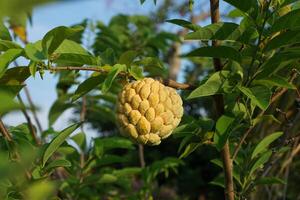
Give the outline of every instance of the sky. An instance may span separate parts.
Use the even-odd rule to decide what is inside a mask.
[[[80,22],[86,19],[91,19],[95,21],[100,20],[107,24],[112,16],[120,13],[129,14],[147,14],[156,8],[152,0],[147,0],[142,6],[138,0],[82,0],[72,1],[70,0],[62,2],[56,2],[39,7],[38,7],[33,10],[32,21],[33,24],[28,26],[28,39],[31,43],[41,39],[50,30],[58,26],[69,26]],[[57,78],[51,74],[46,73],[42,81],[38,75],[36,78],[29,78],[26,82],[27,86],[30,91],[33,101],[39,109],[38,112],[38,116],[44,130],[48,128],[48,113],[51,106],[56,98],[56,94],[55,87],[57,82]],[[17,125],[25,122],[25,119],[21,112],[17,112],[6,115],[3,120],[7,125]],[[61,130],[70,124],[69,120],[73,110],[67,110],[56,122],[54,125],[54,130]],[[20,93],[26,103],[27,102],[23,92]],[[90,130],[89,131],[90,135],[95,135],[96,133]],[[25,64],[27,63],[21,60],[19,64]],[[167,25],[175,29],[179,27]],[[204,8],[205,11],[208,8]]]

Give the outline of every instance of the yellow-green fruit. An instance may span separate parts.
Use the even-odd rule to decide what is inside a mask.
[[[126,84],[120,93],[118,98],[117,109],[117,120],[122,134],[129,137],[135,141],[142,144],[156,145],[160,144],[162,139],[167,138],[178,125],[183,114],[183,110],[181,97],[176,93],[175,89],[165,86],[158,81],[151,78],[146,78],[134,82]]]

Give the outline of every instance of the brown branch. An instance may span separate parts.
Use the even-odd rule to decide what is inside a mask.
[[[17,96],[17,97],[21,105],[21,110],[23,114],[26,119],[28,126],[28,127],[33,138],[36,144],[39,145],[41,144],[38,138],[37,137],[35,129],[32,123],[28,113],[27,113],[25,105],[19,93]]]
[[[60,66],[58,67],[50,67],[49,70],[52,71],[56,71],[71,70],[89,71],[92,71],[104,73],[108,73],[110,71],[103,68],[97,67],[88,67],[72,66]]]
[[[289,88],[282,88],[282,89],[273,95],[271,99],[270,104],[272,104],[274,102],[285,93],[288,89]],[[289,79],[289,83],[292,83],[295,79],[297,76],[297,72],[294,70],[293,69]]]
[[[11,135],[6,128],[1,118],[0,119],[0,129],[3,136],[7,141],[11,142],[12,140],[12,136]]]
[[[103,69],[104,68],[94,67],[87,67],[69,66],[64,66],[62,67],[52,67],[48,69],[51,71],[55,71],[72,70],[90,71],[92,71],[104,73],[109,73],[109,70]],[[167,86],[177,89],[184,90],[192,90],[196,88],[195,86],[189,84],[183,83],[179,83],[173,80],[169,79],[160,79],[158,80]],[[121,73],[120,76],[124,76],[126,75],[125,73]]]
[[[232,160],[236,160],[235,159],[243,143],[247,137],[254,128],[254,126],[251,126],[245,133],[242,137],[240,141],[236,147],[233,154],[232,159]]]
[[[234,200],[234,187],[232,169],[232,161],[230,157],[230,154],[229,141],[227,140],[221,152],[222,162],[223,162],[223,166],[225,177],[225,195],[227,200]],[[216,23],[220,21],[219,4],[219,0],[210,0],[211,21],[212,23]],[[215,95],[214,98],[217,110],[217,117],[219,117],[224,114],[224,100],[222,95]],[[221,60],[217,58],[213,58],[213,60],[215,71],[219,71],[223,69],[222,68]],[[219,45],[219,41],[212,41],[212,45],[214,46],[218,46]]]
[[[1,118],[0,119],[0,130],[4,138],[9,142],[13,142],[12,136],[11,135],[5,126]],[[14,151],[14,153],[16,161],[20,162],[20,156],[17,150],[16,149],[12,150]],[[25,175],[28,180],[32,179],[31,178],[31,175],[28,170],[25,170]]]
[[[300,151],[300,144],[298,144],[294,146],[291,153],[290,154],[288,158],[282,165],[281,170],[280,168],[280,172],[281,174],[283,170],[288,166],[289,166],[290,163],[292,163],[293,159]]]
[[[184,90],[192,90],[196,88],[194,85],[192,85],[184,83],[179,83],[171,79],[163,79],[159,78],[161,79],[157,79],[166,86],[171,87],[175,89]]]
[[[235,149],[233,154],[232,159],[233,160],[235,159],[242,145],[245,141],[247,137],[254,128],[254,126],[250,126],[242,137]],[[273,94],[270,101],[270,104],[274,103],[277,99],[283,95],[288,89],[286,88],[282,88],[282,89],[278,91],[279,92]],[[297,72],[294,70],[293,69],[291,75],[289,79],[289,83],[292,83],[295,79],[297,76]],[[266,110],[264,110],[260,112],[257,117],[263,116]]]
[[[140,164],[141,168],[144,168],[146,165],[144,157],[144,146],[141,144],[138,145],[139,149],[139,156]]]
[[[31,111],[33,115],[34,119],[36,123],[40,133],[42,133],[43,130],[40,122],[37,116],[37,114],[35,110],[35,107],[30,94],[28,89],[26,85],[24,88],[25,94],[29,103]]]

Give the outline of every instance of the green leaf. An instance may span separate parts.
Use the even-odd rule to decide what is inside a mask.
[[[265,85],[263,86],[271,87],[275,86],[291,89],[296,89],[296,87],[292,84],[288,82],[289,81],[280,76],[276,75],[271,75],[273,76],[263,79],[254,80],[253,83],[254,84]]]
[[[229,129],[234,120],[235,119],[225,115],[222,115],[218,120],[216,124],[216,132],[214,135],[214,144],[215,144],[217,149],[220,150],[222,149],[226,142],[230,134]]]
[[[258,4],[256,0],[249,0],[245,1],[235,0],[223,0],[226,2],[237,8],[245,13],[246,13],[250,14],[253,18],[257,17],[256,15],[258,8]]]
[[[163,64],[158,58],[154,57],[145,57],[140,60],[134,62],[134,64],[138,65],[142,65],[144,67],[151,67],[164,68]]]
[[[102,83],[104,82],[105,76],[101,75],[92,75],[92,76],[81,83],[76,90],[73,96],[72,97],[72,101],[74,101],[81,97],[93,89],[97,87]]]
[[[21,107],[21,105],[14,101],[14,96],[11,95],[6,92],[4,92],[0,90],[0,97],[1,101],[0,106],[0,114],[1,116],[5,114],[10,111],[20,109]]]
[[[49,126],[52,126],[62,113],[66,110],[72,107],[73,105],[72,103],[68,103],[66,102],[68,98],[69,97],[63,96],[62,96],[55,101],[50,108],[48,115]]]
[[[120,72],[122,72],[126,71],[127,68],[126,65],[117,64],[115,65],[114,65],[112,69],[108,74],[102,86],[102,90],[104,93],[108,91],[110,88],[114,80]]]
[[[53,62],[66,65],[99,65],[100,63],[100,58],[95,57],[91,55],[85,55],[73,53],[64,53],[62,54],[58,54],[53,61]]]
[[[252,159],[258,155],[259,154],[265,151],[269,145],[283,134],[283,132],[276,132],[274,133],[269,135],[264,138],[258,143],[253,151],[252,156],[251,154],[251,159]]]
[[[251,88],[247,88],[242,86],[238,86],[239,90],[245,95],[249,98],[251,99],[252,103],[253,103],[263,110],[265,110],[268,108],[272,94],[270,89],[264,86],[255,86]]]
[[[116,63],[116,59],[114,51],[112,48],[107,48],[104,52],[100,53],[99,52],[101,59],[101,60],[103,64],[112,65]]]
[[[23,67],[19,66],[21,67],[14,67],[7,70],[6,71],[4,75],[0,78],[0,85],[22,85],[25,80],[30,76],[30,73],[28,67]]]
[[[14,42],[6,40],[1,40],[0,38],[0,52],[3,51],[7,51],[9,49],[22,49],[22,47]]]
[[[201,144],[199,143],[191,143],[189,144],[185,147],[185,148],[184,152],[179,156],[179,159],[185,158],[186,157],[196,150]]]
[[[287,65],[286,63],[288,63],[288,64],[299,59],[300,55],[300,48],[296,48],[298,47],[294,48],[287,48],[289,49],[275,54],[269,59],[261,66],[261,70],[257,76],[256,78],[258,79],[262,79],[266,77],[270,76],[277,72],[279,70]]]
[[[263,153],[257,160],[253,165],[250,170],[249,175],[250,177],[253,173],[253,172],[264,165],[269,159],[272,154],[272,152],[270,151],[266,151],[268,152]]]
[[[210,76],[208,80],[197,88],[191,92],[191,93],[187,98],[187,99],[191,99],[201,97],[214,95],[220,93],[223,85],[225,84],[227,76],[229,75],[229,71],[219,71],[221,72],[216,72]]]
[[[106,154],[102,156],[101,159],[98,159],[96,165],[98,166],[109,165],[119,163],[124,163],[129,162],[128,157],[123,156],[119,156],[115,155]]]
[[[241,62],[241,55],[238,51],[231,47],[225,46],[211,46],[207,47],[202,47],[194,50],[184,55],[184,57],[205,57],[222,58],[229,59],[234,61]]]
[[[11,97],[15,97],[20,91],[24,86],[24,82],[30,75],[29,68],[27,67],[15,67],[7,70],[0,80],[0,91],[6,92],[7,94],[13,96]]]
[[[256,180],[254,184],[257,185],[264,185],[279,184],[285,184],[287,183],[283,180],[277,177],[261,177],[263,178],[258,178],[260,179]]]
[[[73,133],[76,129],[80,127],[81,123],[76,123],[78,124],[74,124],[61,131],[49,144],[46,149],[43,155],[42,162],[42,163],[43,168],[48,160],[52,155],[60,146],[66,139],[69,135]]]
[[[169,20],[166,20],[166,22],[167,22],[178,25],[185,28],[195,31],[199,30],[200,28],[201,30],[201,26],[200,26],[196,24],[194,24],[188,21],[180,19],[173,19]]]
[[[223,188],[225,188],[224,181],[225,183],[225,179],[223,175],[220,175],[216,177],[210,182],[209,183],[209,184],[222,187]]]
[[[60,26],[55,28],[50,31],[43,37],[42,42],[43,51],[47,54],[50,55],[59,47],[64,40],[70,37],[76,33],[80,31],[84,28],[80,27],[76,27],[70,28],[64,26]]]
[[[292,45],[300,42],[300,34],[298,30],[292,31],[294,30],[288,30],[286,31],[281,33],[277,36],[271,39],[266,45],[264,49],[265,53],[267,51],[273,50],[287,45]]]
[[[99,138],[95,139],[95,146],[103,147],[105,151],[106,150],[115,149],[117,148],[128,149],[134,149],[133,143],[129,140],[125,138],[117,137],[106,137],[104,138]]]
[[[129,68],[129,72],[131,76],[132,76],[137,80],[144,78],[143,73],[143,69],[141,67],[134,65],[133,65]]]
[[[283,30],[287,29],[294,30],[299,28],[300,26],[300,9],[296,9],[289,12],[285,15],[282,16],[275,21],[269,32],[272,33],[274,33]]]
[[[218,40],[237,41],[242,42],[246,44],[248,44],[250,39],[255,35],[256,31],[254,28],[247,26],[240,26],[237,24],[229,22],[221,22],[217,23],[214,23],[199,29],[197,31],[190,33],[185,36],[185,40]]]
[[[37,63],[33,61],[30,62],[28,67],[29,67],[30,74],[31,74],[34,78],[37,70]]]
[[[80,132],[80,133],[77,134],[71,137],[71,139],[82,149],[80,150],[85,150],[86,144],[86,137],[85,133]]]
[[[0,39],[7,40],[12,40],[11,36],[10,35],[9,31],[1,21],[0,23]]]
[[[28,43],[25,47],[25,52],[29,59],[36,62],[40,62],[46,59],[46,57],[42,51],[41,46],[41,41],[39,41],[35,43]]]
[[[63,159],[57,159],[59,160],[55,160],[48,164],[44,169],[46,171],[48,171],[54,168],[61,167],[69,167],[71,166],[71,162],[67,160]]]
[[[178,166],[183,165],[183,161],[177,158],[169,157],[159,160],[152,163],[146,170],[148,169],[150,174],[150,178],[155,179],[156,176],[161,173],[164,172],[166,177],[167,177],[169,170],[170,169],[171,169],[175,170]]]
[[[40,181],[36,181],[26,187],[25,196],[24,198],[26,199],[35,200],[49,199],[49,198],[54,196],[55,194],[56,186],[54,182],[51,182],[46,180],[42,180]]]
[[[118,177],[130,176],[138,174],[142,171],[142,168],[136,167],[126,167],[128,168],[118,169],[120,170],[115,170],[113,171],[113,175],[117,176]]]
[[[241,11],[238,9],[234,9],[230,11],[227,15],[227,17],[229,17],[233,18],[242,17],[246,15]]]
[[[137,57],[138,53],[137,51],[136,51],[131,50],[127,51],[121,54],[121,55],[118,62],[119,64],[123,64],[127,66],[127,67],[131,67],[130,66],[133,62],[136,57]]]
[[[115,175],[109,174],[103,174],[97,182],[99,184],[104,184],[113,183],[117,181],[118,179]]]
[[[92,55],[84,48],[78,43],[75,42],[71,40],[65,39],[54,52],[54,54],[78,54],[90,56]]]
[[[10,49],[8,50],[2,54],[0,56],[0,79],[3,76],[6,70],[10,63],[14,61],[17,58],[22,55],[23,51],[22,49]]]
[[[259,116],[253,120],[253,126],[254,126],[262,121],[273,121],[279,124],[281,124],[281,122],[276,118],[272,115],[261,115],[263,116]]]

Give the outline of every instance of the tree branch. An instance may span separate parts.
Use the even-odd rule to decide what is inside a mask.
[[[87,67],[69,66],[63,66],[61,67],[50,67],[49,70],[51,71],[55,71],[72,70],[90,71],[93,71],[103,73],[107,73],[111,72],[109,70],[97,67]],[[195,86],[189,84],[183,83],[179,83],[171,79],[163,79],[159,78],[158,80],[164,84],[165,85],[171,87],[175,89],[186,90],[192,90],[196,88]],[[125,73],[121,73],[120,76],[124,76],[126,75]]]
[[[139,156],[140,164],[141,168],[144,168],[146,165],[144,157],[144,146],[141,144],[138,145],[139,149]]]
[[[3,136],[7,141],[11,142],[12,141],[12,137],[6,128],[1,118],[0,119],[0,129]]]
[[[37,145],[40,145],[40,141],[39,140],[37,137],[35,129],[33,125],[29,116],[29,115],[26,110],[25,105],[19,93],[17,96],[17,97],[21,105],[21,110],[24,116],[25,117],[28,124],[28,127],[32,136],[34,140]]]
[[[29,103],[31,111],[33,115],[34,119],[36,123],[40,133],[42,133],[43,130],[40,122],[37,116],[35,109],[35,107],[30,94],[28,89],[26,85],[24,88],[25,94]]]
[[[234,200],[234,187],[232,171],[232,161],[230,157],[230,151],[229,144],[228,140],[227,140],[221,152],[221,156],[222,158],[225,177],[225,195],[227,200]],[[211,21],[212,23],[216,23],[220,21],[219,4],[219,0],[210,0]],[[217,115],[218,119],[223,113],[224,115],[224,100],[222,95],[216,95],[215,94],[214,99],[216,106],[217,111]],[[215,71],[221,71],[223,67],[221,63],[221,60],[217,58],[213,58],[213,60]],[[219,41],[213,41],[212,44],[213,46],[217,46],[219,45]]]
[[[56,71],[71,70],[89,71],[92,71],[104,73],[108,73],[110,71],[103,68],[97,67],[89,67],[73,66],[59,66],[57,67],[50,67],[49,70],[52,71]]]

